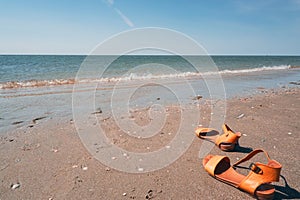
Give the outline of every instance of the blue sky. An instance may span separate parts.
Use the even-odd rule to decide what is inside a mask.
[[[120,32],[136,28],[149,27],[159,27],[173,29],[188,35],[204,46],[209,54],[225,54],[300,55],[300,0],[188,0],[57,0],[0,0],[0,54],[87,54],[98,44],[109,37]]]

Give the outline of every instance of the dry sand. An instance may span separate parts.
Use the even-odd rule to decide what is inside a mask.
[[[214,179],[207,174],[202,166],[202,161],[198,156],[199,151],[202,141],[196,137],[187,152],[176,161],[167,167],[157,171],[139,174],[131,174],[117,171],[102,164],[91,156],[82,144],[70,119],[40,119],[31,127],[22,127],[0,138],[0,199],[147,199],[254,199],[251,196]],[[300,89],[294,88],[275,91],[266,91],[261,88],[261,94],[228,100],[226,121],[235,131],[239,131],[243,134],[239,144],[244,147],[263,148],[268,151],[270,156],[283,165],[280,182],[276,184],[276,199],[299,199],[300,157],[299,137],[300,99]],[[168,125],[160,134],[136,146],[138,150],[147,152],[147,143],[150,142],[154,148],[167,144],[173,135],[167,134],[175,130],[178,119],[176,114],[169,114]],[[107,129],[112,142],[123,148],[131,147],[139,141],[131,140],[124,134],[120,137],[118,129],[109,118],[103,121],[102,126]],[[245,155],[245,153],[237,152],[222,152],[215,146],[210,153],[228,155],[233,162]],[[133,118],[137,119],[137,123],[143,124],[147,122],[147,117],[142,111],[133,113]],[[210,109],[202,109],[202,116],[210,115]],[[169,112],[177,113],[176,108],[170,108]]]

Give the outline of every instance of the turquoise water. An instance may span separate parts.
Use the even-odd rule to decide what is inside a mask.
[[[40,55],[0,55],[0,82],[2,86],[6,83],[13,81],[23,83],[15,87],[28,86],[38,86],[40,85],[36,82],[31,83],[30,81],[35,80],[49,82],[50,84],[63,83],[63,80],[71,80],[75,78],[76,74],[80,67],[86,56]],[[178,56],[121,56],[114,61],[107,69],[103,75],[94,78],[112,77],[115,78],[127,76],[132,78],[136,77],[139,78],[155,76],[157,79],[161,75],[170,75],[170,72],[163,71],[158,64],[168,66],[176,71],[171,75],[181,74],[181,77],[192,75],[190,74],[182,74],[188,72],[195,73],[198,71],[183,58]],[[269,70],[281,70],[296,66],[300,67],[300,56],[211,56],[213,60],[221,73],[245,73],[254,71]],[[151,63],[153,68],[157,63],[157,68],[154,75],[152,69],[151,73],[144,70],[138,74],[128,74],[128,71],[138,66],[147,64]],[[95,56],[93,65],[96,67],[95,71],[104,67],[100,64],[109,58],[106,56]],[[201,65],[202,72],[209,72],[211,68],[208,66]],[[57,82],[50,82],[51,80],[61,80]],[[198,58],[201,64],[201,57]],[[92,70],[90,74],[94,74]]]

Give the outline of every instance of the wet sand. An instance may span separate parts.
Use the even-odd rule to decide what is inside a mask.
[[[202,166],[202,161],[198,156],[202,141],[195,137],[191,146],[180,158],[170,165],[157,171],[137,174],[124,173],[105,166],[91,156],[79,139],[72,118],[46,118],[36,120],[30,125],[15,124],[21,127],[0,137],[0,199],[153,199],[254,199],[251,196],[214,179],[207,174]],[[274,90],[266,90],[259,88],[261,94],[234,98],[227,101],[226,123],[233,129],[242,133],[240,143],[246,153],[248,147],[265,149],[271,157],[283,164],[280,182],[276,184],[276,199],[299,199],[300,155],[299,139],[300,97],[300,92],[299,88]],[[167,144],[176,128],[178,120],[178,107],[169,107],[169,113],[168,124],[161,133],[140,143],[138,139],[131,140],[125,133],[120,133],[113,121],[103,113],[98,113],[101,117],[103,129],[107,130],[108,136],[114,144],[124,148],[134,148],[138,151],[146,152]],[[222,152],[215,146],[210,153],[215,154],[227,155],[234,162],[246,154],[242,152]],[[132,112],[132,118],[136,119],[137,124],[146,124],[149,120],[144,109]],[[201,99],[201,108],[202,126],[206,125],[211,114],[210,110],[205,104],[205,100]],[[147,149],[149,142],[152,149]]]

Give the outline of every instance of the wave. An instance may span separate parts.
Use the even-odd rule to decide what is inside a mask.
[[[292,67],[289,65],[281,65],[277,66],[273,66],[271,67],[265,66],[258,68],[247,69],[231,70],[225,70],[219,72],[222,74],[231,74],[246,73],[257,72],[264,71],[281,70],[291,69]]]
[[[204,73],[196,72],[184,72],[176,74],[168,74],[154,75],[150,74],[146,75],[139,75],[132,73],[126,76],[118,77],[114,77],[95,79],[82,79],[78,80],[74,79],[63,79],[43,80],[39,80],[17,81],[12,81],[0,83],[0,89],[11,89],[18,88],[37,87],[50,86],[63,85],[67,85],[77,83],[92,83],[96,82],[101,83],[106,83],[122,81],[140,80],[159,79],[183,78],[204,76],[206,75],[208,76],[220,74],[222,75],[231,74],[240,74],[247,73],[264,71],[279,70],[294,69],[295,67],[288,65],[279,65],[281,66],[264,67],[248,69],[229,70],[225,70],[212,72],[202,72]]]
[[[0,89],[9,89],[18,88],[35,87],[39,87],[57,85],[62,85],[73,84],[75,83],[75,79],[56,79],[52,80],[37,80],[19,81],[11,81],[3,83],[0,83]]]

